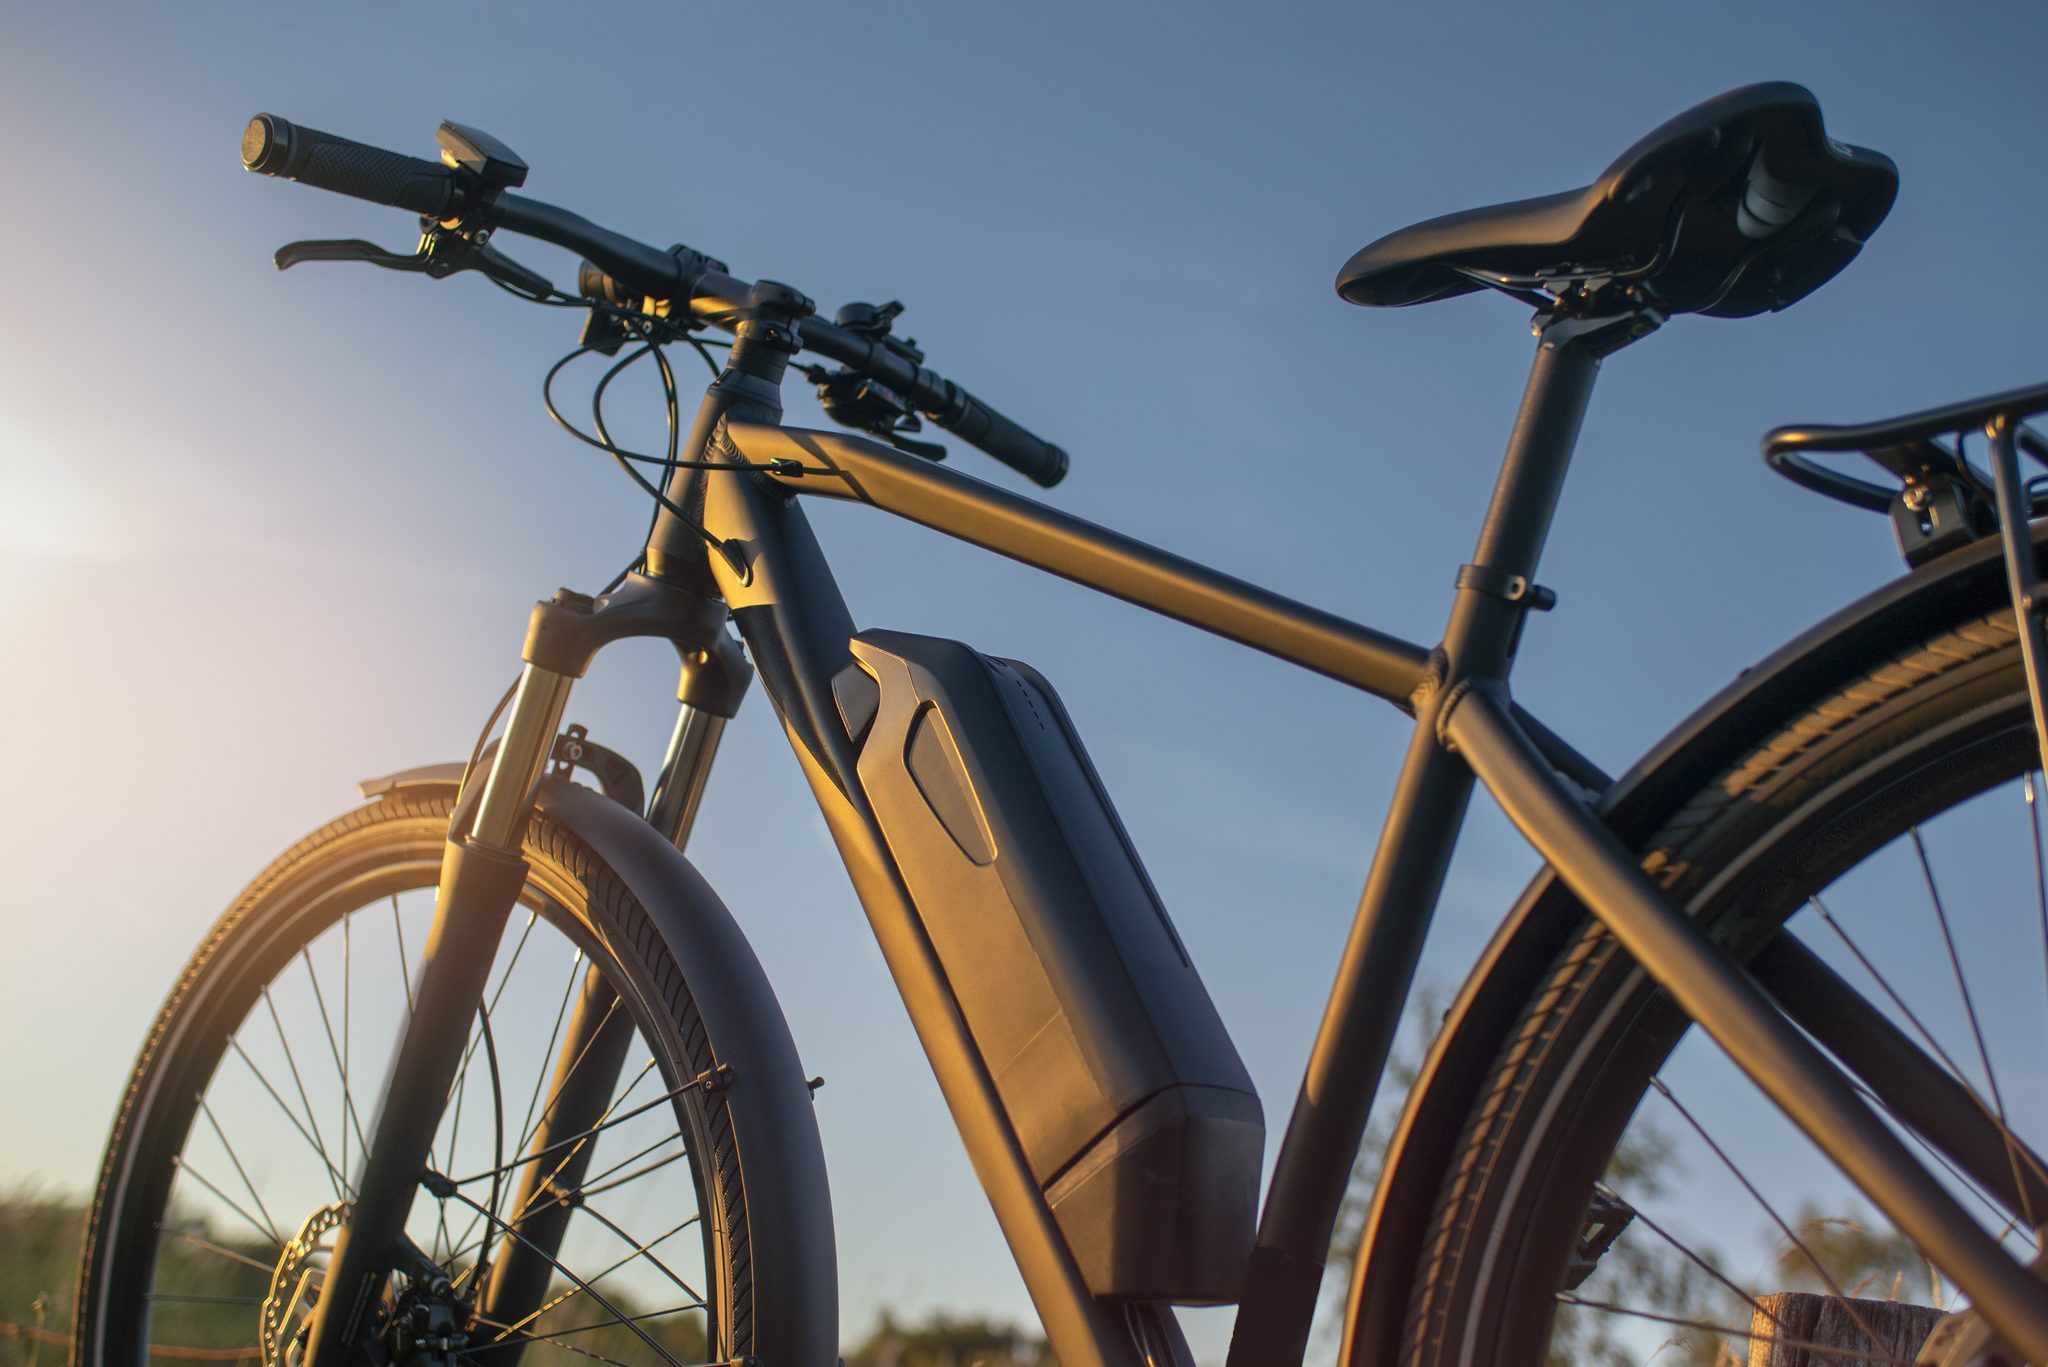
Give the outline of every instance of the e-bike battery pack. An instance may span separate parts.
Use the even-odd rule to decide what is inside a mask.
[[[985,656],[958,642],[887,631],[866,631],[850,642],[856,663],[835,680],[835,694],[858,753],[858,776],[1014,1134],[1087,1286],[1097,1296],[1200,1304],[1236,1300],[1253,1239],[1264,1128],[1252,1083],[1055,692],[1036,670]]]

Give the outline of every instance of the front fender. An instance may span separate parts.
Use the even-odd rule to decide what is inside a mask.
[[[1397,1362],[1418,1258],[1423,1256],[1436,1201],[1468,1118],[1529,998],[1586,915],[1581,905],[1546,866],[1533,880],[1495,934],[1447,1013],[1388,1147],[1355,1263],[1341,1360],[1350,1367],[1370,1367]],[[1877,590],[1823,621],[1742,674],[1664,738],[1601,796],[1597,809],[1613,831],[1633,849],[1654,834],[1701,785],[1712,780],[1796,715],[1946,627],[2009,604],[2002,554],[1995,539],[1950,554]],[[2048,541],[2048,524],[2033,528],[2037,564]]]
[[[632,810],[563,776],[548,775],[537,785],[536,808],[585,843],[622,879],[649,916],[684,976],[719,1063],[731,1067],[725,1094],[740,1162],[752,1280],[755,1356],[765,1367],[830,1367],[839,1359],[835,1241],[825,1163],[810,1090],[787,1021],[749,944],[722,900],[683,855]],[[461,782],[461,763],[409,770],[360,784],[365,797],[424,787],[453,789]]]

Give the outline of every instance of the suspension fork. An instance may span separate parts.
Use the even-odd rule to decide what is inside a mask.
[[[743,323],[727,366],[705,394],[650,535],[640,560],[645,573],[628,576],[626,590],[648,600],[638,608],[616,603],[605,606],[619,625],[586,633],[574,643],[587,659],[602,642],[624,635],[666,635],[682,653],[678,719],[645,816],[680,851],[687,843],[726,722],[735,714],[753,675],[740,646],[723,628],[724,613],[707,566],[701,529],[687,526],[677,511],[701,505],[701,472],[692,468],[707,457],[720,421],[729,415],[773,423],[781,419],[780,385],[792,343],[787,314],[808,302],[772,282],[756,288],[749,304],[777,316]],[[543,1306],[570,1217],[579,1202],[596,1138],[633,1034],[613,991],[593,969],[587,975],[558,1052],[549,1103],[531,1140],[500,1257],[477,1306],[483,1328],[522,1325]],[[500,1327],[501,1340],[479,1355],[479,1367],[515,1367],[525,1341]],[[714,618],[693,618],[684,604],[715,604]],[[550,1152],[567,1141],[566,1162]]]
[[[500,1251],[476,1310],[481,1337],[498,1336],[495,1344],[473,1355],[478,1367],[516,1367],[530,1322],[544,1310],[566,1228],[585,1197],[584,1183],[634,1035],[635,1024],[595,965],[588,970],[562,1038],[542,1114],[522,1157],[522,1173]],[[680,712],[646,818],[680,850],[686,846],[726,722],[735,714],[753,673],[735,640],[722,634],[711,648],[685,655],[679,689]]]
[[[424,1184],[442,1199],[466,1200],[451,1175],[431,1172],[428,1156],[512,907],[525,884],[527,865],[519,854],[536,784],[553,748],[574,680],[606,644],[632,636],[670,639],[686,660],[720,656],[727,610],[721,600],[635,573],[616,591],[597,601],[565,589],[535,607],[523,653],[525,665],[476,813],[467,831],[451,831],[411,1013],[389,1070],[346,1225],[340,1231],[310,1323],[305,1367],[330,1367],[375,1360],[366,1340],[394,1267],[425,1273],[425,1257],[406,1239],[405,1228],[417,1188]],[[602,1000],[586,1019],[584,1040],[597,1048],[610,1033],[595,1022],[618,1014]]]
[[[453,1084],[509,913],[524,885],[527,866],[518,853],[530,809],[532,791],[552,748],[575,676],[529,662],[522,673],[498,752],[469,833],[454,833],[446,846],[435,910],[413,999],[414,1007],[388,1074],[355,1190],[351,1217],[339,1234],[310,1328],[306,1367],[331,1367],[354,1359],[388,1274],[403,1252],[404,1230],[448,1092]]]

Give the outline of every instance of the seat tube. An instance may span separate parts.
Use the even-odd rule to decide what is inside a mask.
[[[1472,775],[1435,734],[1439,705],[1453,687],[1474,676],[1506,678],[1522,616],[1532,601],[1533,577],[1602,357],[1614,347],[1604,326],[1562,318],[1539,328],[1539,346],[1471,563],[1459,573],[1452,611],[1428,676],[1414,696],[1417,724],[1276,1162],[1228,1359],[1229,1367],[1265,1367],[1302,1361],[1335,1223],[1473,788]]]

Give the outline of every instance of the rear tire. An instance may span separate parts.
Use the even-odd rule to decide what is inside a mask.
[[[218,1361],[279,1360],[276,1342],[266,1349],[263,1316],[280,1314],[272,1286],[302,1219],[345,1198],[389,1052],[407,1010],[455,795],[452,789],[401,790],[317,830],[276,861],[231,905],[185,968],[146,1040],[112,1129],[85,1235],[74,1333],[79,1363],[148,1367],[153,1350]],[[445,1104],[434,1160],[445,1175],[464,1179],[460,1199],[418,1195],[407,1231],[461,1289],[496,1227],[463,1200],[504,1212],[521,1169],[489,1176],[519,1154],[556,1060],[552,1039],[571,989],[595,972],[613,989],[637,1032],[578,1191],[559,1266],[592,1286],[521,1330],[524,1367],[589,1367],[593,1354],[624,1363],[727,1362],[754,1353],[754,1285],[742,1164],[722,1094],[690,1083],[714,1071],[721,1055],[662,936],[618,873],[543,811],[532,819],[523,852],[530,869],[473,1032],[464,1075]]]

